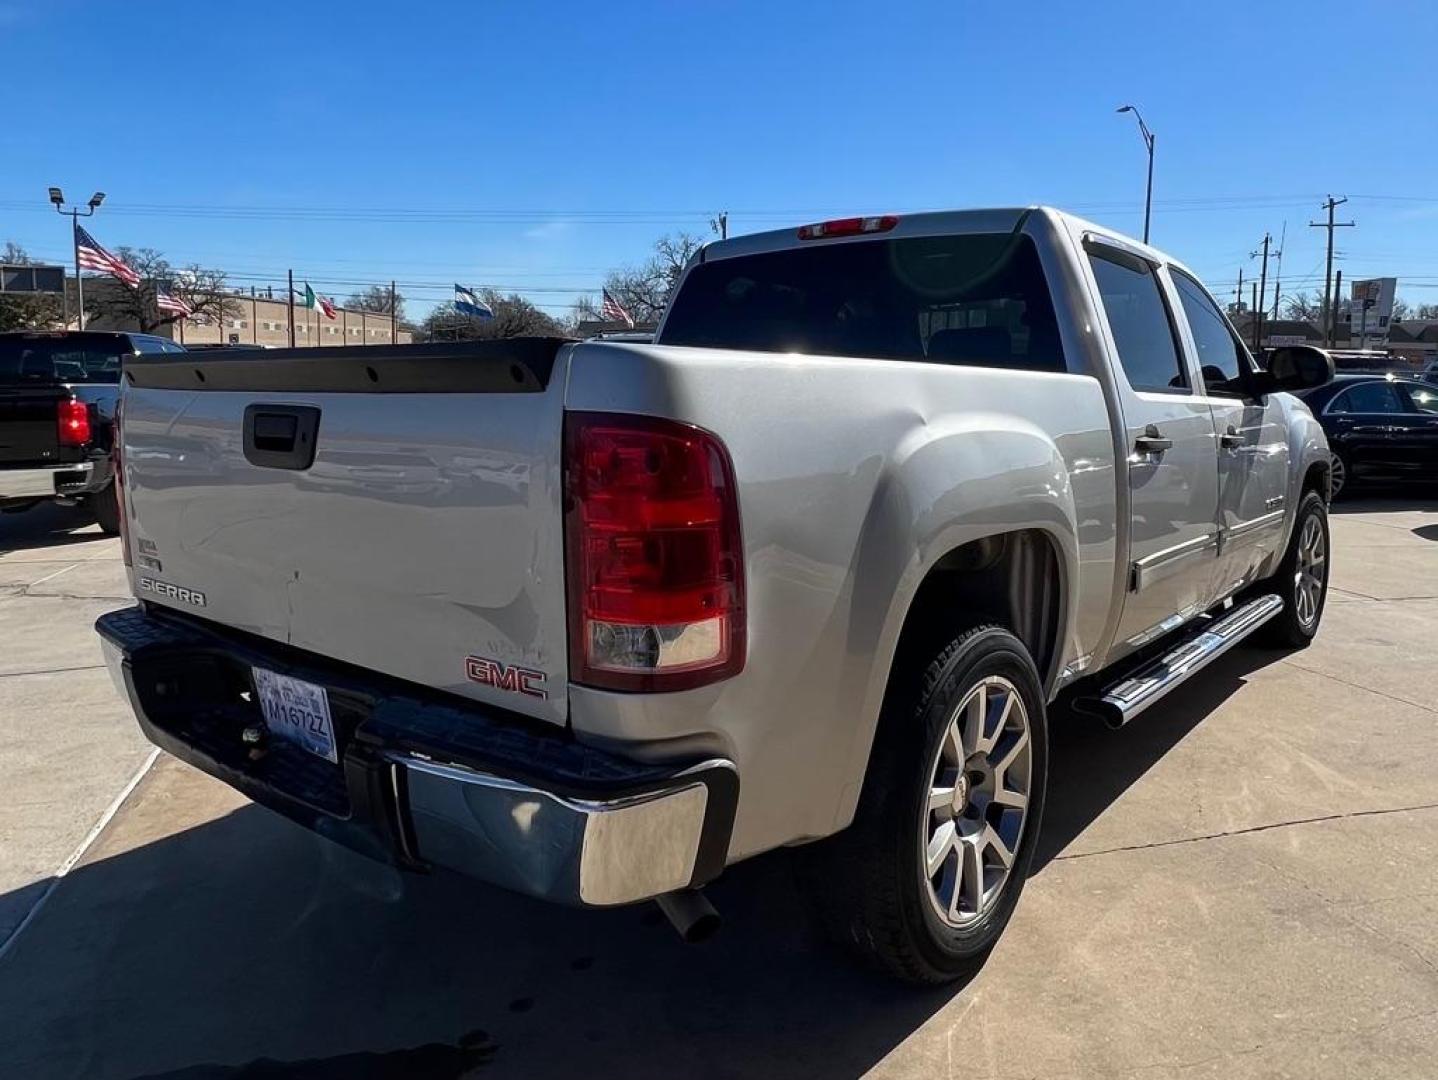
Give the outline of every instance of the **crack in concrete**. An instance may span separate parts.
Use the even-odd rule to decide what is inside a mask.
[[[1258,854],[1254,852],[1251,857],[1258,863],[1303,892],[1315,898],[1336,917],[1352,926],[1369,933],[1390,945],[1409,952],[1425,967],[1438,974],[1438,964],[1415,946],[1357,917],[1353,909],[1365,906],[1331,897],[1320,888],[1305,881]]]
[[[1239,836],[1297,826],[1351,819],[1432,810],[1438,810],[1438,802],[1399,807],[1354,811],[1263,824],[1243,828],[1140,844],[1123,845],[1092,851],[1055,855],[1051,861],[1069,861],[1117,853],[1149,850]]]
[[[0,672],[0,679],[6,678],[76,672],[102,669],[106,666],[102,663],[81,666],[65,667],[27,671]]]
[[[1281,660],[1280,664],[1293,667],[1298,670],[1334,681],[1347,687],[1376,695],[1392,701],[1421,709],[1425,711],[1438,713],[1438,709],[1431,706],[1364,685],[1324,671],[1305,666],[1294,661],[1290,656]]]

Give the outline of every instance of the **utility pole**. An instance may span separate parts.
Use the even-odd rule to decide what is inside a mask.
[[[1234,309],[1235,320],[1238,315],[1242,313],[1243,281],[1244,267],[1240,266],[1236,291],[1236,295]]]
[[[1332,340],[1325,342],[1330,345],[1336,345],[1336,326],[1338,318],[1338,309],[1340,301],[1343,275],[1341,269],[1335,273],[1333,302],[1332,309],[1332,327],[1329,336]],[[1350,346],[1351,344],[1351,331],[1350,333]]]
[[[1334,230],[1338,227],[1353,227],[1355,222],[1334,222],[1334,212],[1337,206],[1348,202],[1347,197],[1335,199],[1330,195],[1325,203],[1320,205],[1327,209],[1327,222],[1310,222],[1309,227],[1327,228],[1327,235],[1325,285],[1322,311],[1324,339],[1324,344],[1331,347],[1334,342],[1338,294],[1336,290],[1330,294],[1330,288],[1333,278]]]
[[[1261,253],[1262,260],[1261,269],[1261,276],[1254,306],[1254,340],[1253,345],[1256,354],[1261,347],[1261,341],[1263,317],[1264,313],[1263,306],[1266,302],[1266,277],[1271,241],[1271,235],[1266,231],[1262,243],[1261,252],[1257,251],[1251,253],[1250,258],[1258,257]]]
[[[1276,321],[1279,317],[1279,306],[1281,286],[1281,268],[1284,249],[1286,245],[1286,219],[1282,227],[1278,250],[1276,254],[1277,263],[1275,273],[1275,288],[1272,318]]]
[[[1251,314],[1253,318],[1254,336],[1254,352],[1257,356],[1261,351],[1261,331],[1259,313],[1259,299],[1258,284],[1251,282],[1250,286],[1252,295],[1251,304]]]
[[[711,219],[711,229],[720,235],[721,240],[727,239],[727,212],[720,212],[716,218]]]
[[[291,268],[288,272],[288,330],[289,348],[295,348],[294,298],[293,273]]]

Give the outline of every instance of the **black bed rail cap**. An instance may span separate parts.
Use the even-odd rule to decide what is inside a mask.
[[[126,358],[123,377],[130,386],[156,389],[322,393],[538,393],[547,388],[559,349],[572,340],[558,337],[520,337],[507,339],[413,344],[319,347],[155,354]]]

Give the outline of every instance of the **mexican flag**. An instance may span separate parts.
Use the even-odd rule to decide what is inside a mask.
[[[332,320],[336,319],[336,310],[331,300],[316,294],[307,281],[305,287],[303,297],[301,301],[302,306],[308,309],[314,309],[318,307],[328,319]]]

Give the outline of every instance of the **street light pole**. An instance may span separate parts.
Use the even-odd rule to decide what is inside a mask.
[[[1148,244],[1150,232],[1154,159],[1155,136],[1147,127],[1137,107],[1129,103],[1118,108],[1116,112],[1121,113],[1132,112],[1136,118],[1148,155],[1143,241]]]
[[[78,246],[78,216],[92,217],[105,198],[105,193],[98,191],[93,194],[84,210],[73,204],[69,210],[64,209],[64,199],[61,188],[51,186],[48,190],[49,199],[59,214],[72,217],[72,242],[77,292],[78,321],[77,328],[83,331],[85,324],[84,298]]]

